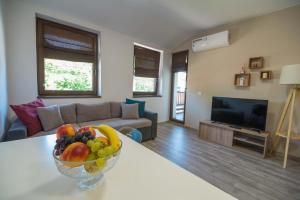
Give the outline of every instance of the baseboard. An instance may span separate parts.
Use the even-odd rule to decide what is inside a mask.
[[[300,157],[293,155],[288,155],[288,159],[290,159],[294,161],[300,162]],[[283,160],[284,154],[283,152],[275,152],[274,156],[278,158],[282,158]]]

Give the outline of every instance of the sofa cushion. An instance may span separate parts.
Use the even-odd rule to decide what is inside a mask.
[[[16,114],[17,116],[22,122],[26,127],[28,131],[28,136],[31,136],[41,131],[42,131],[42,127],[40,121],[38,117],[37,108],[40,107],[44,107],[45,105],[42,99],[38,98],[34,101],[26,104],[14,105],[10,105],[10,106]]]
[[[127,104],[123,103],[122,106],[122,119],[138,119],[139,117],[139,105],[137,104]]]
[[[61,116],[60,110],[58,106],[56,105],[52,105],[54,106],[45,107],[41,107],[37,108],[38,115],[42,125],[44,131],[49,131],[60,126],[64,124],[64,122]]]
[[[97,104],[77,104],[77,123],[86,122],[96,120],[101,120],[111,118],[110,103],[101,103]]]
[[[121,116],[121,103],[119,102],[110,102],[111,116],[113,118],[120,118]]]
[[[144,117],[145,113],[145,101],[134,100],[126,98],[126,104],[133,104],[138,103],[139,105],[139,117]]]
[[[76,123],[76,104],[64,104],[66,105],[61,105],[59,106],[60,108],[61,115],[63,120],[65,124],[72,124]]]
[[[108,125],[116,129],[119,129],[123,127],[128,126],[134,128],[139,128],[148,127],[152,125],[152,122],[149,120],[145,118],[133,119],[128,119],[114,118],[110,118],[112,119],[101,120],[86,122],[80,123],[79,126],[81,127],[97,125],[104,124]]]

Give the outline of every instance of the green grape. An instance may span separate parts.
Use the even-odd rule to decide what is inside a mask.
[[[100,146],[101,146],[99,142],[94,142],[91,147],[91,151],[93,152],[97,152],[100,148]]]
[[[99,138],[96,137],[94,140],[96,142],[101,142]]]
[[[97,155],[93,153],[89,154],[86,160],[88,161],[95,160],[97,159]]]
[[[98,157],[102,158],[106,157],[106,151],[104,149],[100,149],[100,151],[99,149],[97,153]]]
[[[103,169],[105,167],[106,161],[106,160],[102,158],[98,158],[96,161],[96,165],[101,169]]]
[[[94,143],[94,141],[92,140],[88,140],[87,142],[87,146],[91,148]]]
[[[114,147],[112,146],[108,146],[104,148],[104,149],[106,156],[108,156],[112,155],[115,151],[114,152]]]

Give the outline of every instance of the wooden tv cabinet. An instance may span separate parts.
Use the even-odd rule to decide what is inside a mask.
[[[264,157],[266,156],[269,133],[265,132],[259,132],[247,129],[240,128],[236,128],[229,125],[219,123],[210,121],[200,121],[199,126],[199,137],[204,140],[219,144],[230,147],[236,147],[237,149],[256,152],[260,153]]]

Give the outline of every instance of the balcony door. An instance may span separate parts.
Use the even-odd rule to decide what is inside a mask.
[[[171,82],[172,80],[171,86],[172,84],[171,91],[171,103],[170,116],[170,120],[182,123],[184,123],[185,119],[186,91],[187,74],[188,64],[188,51],[182,51],[180,52],[174,53],[172,56],[172,77]]]

